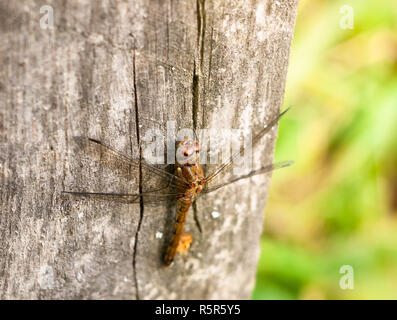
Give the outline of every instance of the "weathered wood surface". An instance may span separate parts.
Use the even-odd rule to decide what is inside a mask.
[[[173,204],[142,208],[138,205],[61,196],[61,190],[137,192],[137,176],[127,179],[78,151],[74,145],[73,136],[92,136],[127,154],[137,155],[139,134],[152,127],[164,128],[166,120],[175,120],[179,128],[252,128],[254,132],[277,113],[281,106],[298,0],[220,1],[49,1],[54,13],[54,29],[42,29],[40,9],[46,1],[14,1],[0,0],[0,248],[0,299],[91,299],[114,298],[124,299],[181,298],[224,299],[249,298],[254,285],[264,210],[270,175],[240,182],[198,200],[195,210],[202,229],[201,233],[191,211],[185,229],[195,237],[191,250],[186,256],[178,256],[172,267],[164,268],[161,261],[175,213]],[[271,162],[276,134],[274,129],[259,145],[254,160],[256,165]],[[211,214],[214,210],[221,214],[215,220]]]

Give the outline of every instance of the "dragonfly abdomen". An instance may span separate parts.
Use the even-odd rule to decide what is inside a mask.
[[[172,237],[170,243],[167,248],[166,254],[164,260],[165,265],[168,266],[171,264],[175,256],[177,249],[184,227],[185,222],[188,211],[193,202],[193,198],[188,197],[186,198],[182,198],[177,201],[177,209],[176,220],[174,224],[174,228]]]

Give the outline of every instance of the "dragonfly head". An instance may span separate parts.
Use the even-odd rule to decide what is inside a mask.
[[[177,163],[181,165],[194,165],[199,162],[199,158],[200,146],[198,142],[192,140],[187,137],[185,137],[182,141],[178,143],[177,148],[176,156],[177,158]]]

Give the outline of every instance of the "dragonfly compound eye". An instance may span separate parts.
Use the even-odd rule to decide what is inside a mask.
[[[186,158],[187,157],[191,156],[195,150],[192,146],[186,146],[185,148],[184,146],[183,153]]]

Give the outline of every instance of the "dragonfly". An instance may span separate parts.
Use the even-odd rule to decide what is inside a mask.
[[[188,212],[194,201],[202,196],[241,180],[270,172],[276,169],[287,167],[294,163],[290,161],[284,161],[265,165],[246,174],[237,176],[226,182],[215,184],[216,179],[224,175],[234,168],[237,159],[250,150],[242,147],[210,173],[205,175],[203,169],[199,163],[200,145],[196,138],[186,137],[177,144],[177,150],[181,151],[186,160],[180,162],[176,161],[173,173],[152,164],[141,158],[135,158],[125,154],[105,144],[98,140],[86,137],[75,137],[78,144],[87,152],[92,155],[100,156],[100,161],[116,171],[120,171],[126,174],[131,174],[132,170],[139,170],[141,181],[149,183],[152,178],[163,180],[163,185],[156,189],[148,190],[141,188],[139,193],[116,193],[94,192],[62,191],[62,193],[75,196],[90,197],[129,203],[138,203],[142,205],[151,204],[157,204],[172,200],[177,202],[176,214],[173,232],[164,256],[165,267],[171,265],[178,250],[178,246],[183,238],[183,230]],[[252,138],[251,149],[277,124],[279,119],[291,108],[287,108],[268,123]]]

